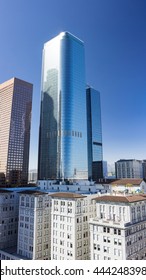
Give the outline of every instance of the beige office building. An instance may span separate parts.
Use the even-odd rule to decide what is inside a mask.
[[[20,184],[26,184],[28,179],[29,148],[30,136],[30,123],[31,119],[32,97],[33,85],[29,83],[16,78],[13,78],[1,84],[0,85],[0,174],[4,173],[5,175],[7,184],[15,185]]]

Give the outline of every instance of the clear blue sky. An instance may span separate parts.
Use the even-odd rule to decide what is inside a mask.
[[[146,158],[146,0],[40,0],[0,0],[0,83],[14,76],[28,81],[34,83],[31,138],[30,153],[30,169],[37,167],[38,139],[38,135],[40,107],[40,90],[42,49],[44,43],[61,32],[66,30],[83,40],[85,44],[86,60],[86,79],[88,83],[101,92],[102,123],[103,137],[103,145],[104,159],[111,163],[121,158],[132,158],[141,159]]]

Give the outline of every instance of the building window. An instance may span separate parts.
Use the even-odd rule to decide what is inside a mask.
[[[122,244],[121,239],[118,239],[118,245],[121,245]]]
[[[107,237],[107,242],[110,243],[110,239],[111,238]]]
[[[103,248],[104,252],[107,252],[107,247],[105,245]]]
[[[110,233],[110,228],[108,226],[107,231],[107,233]]]
[[[117,239],[114,239],[114,245],[117,245],[118,243]]]
[[[121,230],[118,230],[118,235],[121,235]]]
[[[106,227],[103,227],[103,232],[106,232]]]
[[[117,234],[117,229],[114,228],[114,234]]]
[[[100,251],[100,245],[97,245],[97,250]]]
[[[105,237],[103,237],[103,241],[106,242],[107,240],[107,238]]]

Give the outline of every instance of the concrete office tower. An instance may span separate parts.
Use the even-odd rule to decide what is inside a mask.
[[[46,193],[37,191],[27,190],[20,193],[19,210],[19,219],[18,236],[18,240],[17,253],[22,256],[30,259],[39,260],[45,260],[50,259],[51,251],[51,197]]]
[[[115,161],[115,166],[116,178],[120,179],[125,178],[143,178],[143,169],[142,162],[141,160],[129,159],[128,160],[124,159],[121,159],[116,162]]]
[[[87,131],[86,108],[86,96],[85,73],[84,43],[79,39],[67,32],[62,32],[56,37],[49,41],[44,45],[42,70],[41,103],[40,129],[39,144],[38,178],[39,179],[88,179],[87,154]]]
[[[96,202],[92,199],[98,196],[96,195],[83,195],[75,193],[62,192],[52,194],[52,217],[51,240],[51,260],[86,260],[90,259],[90,248],[89,225],[89,219],[95,217],[96,213]]]
[[[146,214],[146,195],[116,196],[109,196],[105,195],[107,196],[102,196],[95,199],[96,200],[97,214],[96,219],[90,219],[90,233],[91,255],[91,260],[135,260],[146,259],[146,224],[145,220]]]
[[[101,114],[100,93],[96,90],[91,87],[87,86],[86,92],[87,104],[87,126],[88,146],[88,169],[89,179],[94,179],[92,180],[96,181],[101,178],[103,178],[103,168],[102,163],[103,159],[102,142],[102,135]]]
[[[29,148],[30,136],[31,106],[32,108],[32,94],[33,86],[29,83],[16,78],[13,78],[0,85],[0,173],[4,173],[6,178],[6,183],[13,185],[22,184],[26,184],[28,179]]]

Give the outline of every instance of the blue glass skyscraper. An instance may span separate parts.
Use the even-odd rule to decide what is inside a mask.
[[[88,177],[87,154],[87,130],[86,107],[86,96],[85,73],[85,68],[84,45],[82,41],[71,34],[67,32],[62,32],[56,37],[44,44],[42,70],[41,103],[40,129],[39,144],[38,179],[87,179]]]
[[[96,181],[101,178],[103,178],[103,168],[102,163],[103,159],[102,142],[102,133],[101,114],[100,93],[96,90],[93,88],[89,86],[88,85],[86,90],[87,106],[87,126],[88,146],[88,165],[89,179],[92,179]]]

